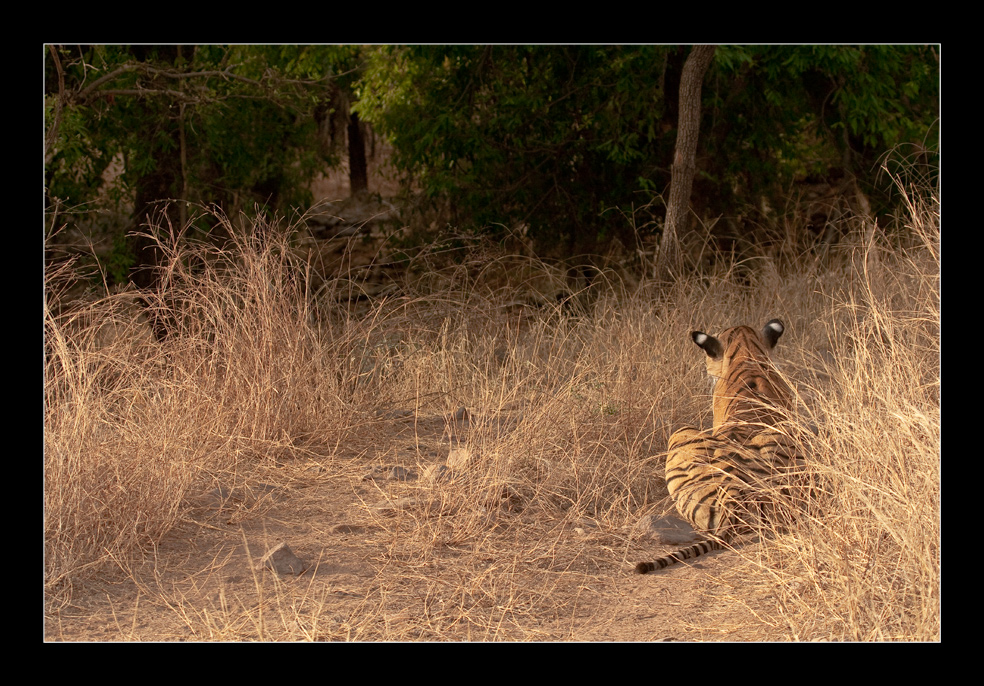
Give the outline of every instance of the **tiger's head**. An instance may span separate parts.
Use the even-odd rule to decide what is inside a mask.
[[[700,331],[690,333],[693,340],[706,354],[705,362],[708,374],[714,381],[714,427],[730,419],[761,419],[763,406],[787,406],[787,390],[771,361],[771,353],[786,328],[779,319],[772,319],[758,332],[747,326],[732,327],[715,337]]]

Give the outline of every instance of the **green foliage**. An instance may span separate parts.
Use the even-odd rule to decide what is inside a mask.
[[[269,204],[271,209],[309,202],[307,187],[314,174],[340,161],[319,144],[314,110],[329,99],[332,79],[338,71],[352,72],[359,50],[334,46],[293,47],[279,46],[75,46],[57,48],[57,64],[46,51],[46,125],[53,131],[51,156],[46,168],[46,188],[50,201],[71,207],[96,201],[102,189],[102,174],[114,156],[120,155],[126,164],[117,198],[131,202],[136,195],[176,198],[197,203],[251,208],[252,203]],[[58,67],[62,69],[64,86],[59,83]]]
[[[566,251],[594,248],[616,234],[631,244],[623,214],[667,188],[676,136],[676,91],[687,49],[670,46],[426,46],[377,48],[369,54],[366,74],[358,88],[360,116],[388,136],[396,149],[396,164],[430,195],[448,198],[457,214],[453,221],[493,226],[499,223],[526,224],[546,245],[563,245]],[[758,197],[779,194],[799,180],[851,173],[873,183],[877,160],[898,146],[916,142],[925,155],[936,157],[939,105],[938,56],[932,46],[721,46],[703,87],[704,110],[695,194],[714,213],[735,212]]]
[[[369,55],[367,70],[359,90],[358,113],[389,138],[396,152],[396,164],[419,182],[428,195],[452,197],[459,219],[491,226],[501,222],[526,223],[540,235],[570,249],[591,249],[610,232],[625,232],[625,220],[602,212],[613,205],[633,203],[636,178],[658,176],[664,141],[661,76],[667,51],[664,47],[425,46],[379,48]]]
[[[452,222],[465,228],[526,225],[533,236],[562,254],[603,251],[613,237],[632,247],[639,236],[626,215],[666,193],[675,144],[679,79],[688,48],[671,46],[242,46],[82,46],[45,48],[46,190],[49,201],[63,212],[97,203],[123,205],[168,198],[249,210],[256,203],[272,211],[310,203],[307,189],[314,174],[340,162],[339,147],[324,140],[340,127],[334,116],[351,108],[392,142],[397,167],[430,197],[450,204]],[[853,173],[873,187],[879,165],[892,150],[904,150],[932,168],[937,164],[939,127],[939,59],[933,46],[719,46],[703,85],[703,113],[694,199],[710,214],[735,213],[762,197],[775,197],[799,181]],[[102,177],[113,160],[123,161],[124,171],[108,194]],[[658,230],[659,202],[653,220],[645,224]]]
[[[742,195],[759,195],[807,178],[849,173],[870,184],[875,163],[888,151],[906,143],[918,143],[934,158],[937,152],[939,107],[938,57],[931,46],[732,46],[719,48],[705,90],[710,91],[704,101],[710,108],[711,125],[703,132],[701,145],[716,163],[708,168],[724,186]]]

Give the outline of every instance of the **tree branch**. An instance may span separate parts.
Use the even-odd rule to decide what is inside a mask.
[[[191,97],[181,92],[166,88],[114,88],[99,90],[106,84],[128,73],[137,72],[144,75],[176,80],[220,78],[227,81],[231,80],[251,85],[262,91],[271,92],[279,85],[310,86],[332,78],[327,76],[318,80],[305,80],[278,78],[267,72],[261,81],[237,74],[232,70],[241,65],[230,65],[222,70],[208,70],[184,72],[160,68],[149,64],[135,63],[122,64],[112,71],[97,79],[77,93],[73,98],[83,105],[95,97],[101,97],[106,95],[165,96],[174,97],[184,102],[199,102],[200,98]]]

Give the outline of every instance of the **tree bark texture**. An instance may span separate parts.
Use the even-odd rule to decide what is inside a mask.
[[[664,228],[658,251],[654,272],[655,279],[669,281],[682,270],[682,257],[679,246],[679,236],[685,231],[689,210],[689,201],[696,169],[696,152],[700,125],[702,84],[704,76],[713,58],[716,46],[698,45],[693,47],[684,64],[679,87],[679,107],[677,140],[671,171],[670,194]]]

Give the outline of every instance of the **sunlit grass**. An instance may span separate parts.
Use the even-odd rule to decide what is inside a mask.
[[[774,614],[762,616],[762,639],[940,640],[940,324],[938,207],[912,205],[905,237],[889,240],[864,217],[854,217],[834,254],[781,262],[764,256],[750,265],[695,276],[665,292],[627,283],[607,272],[576,295],[577,309],[566,308],[554,297],[566,283],[553,265],[485,247],[450,266],[437,261],[415,271],[389,295],[356,305],[338,295],[352,291],[355,273],[312,290],[307,265],[291,250],[290,231],[266,231],[264,240],[237,235],[224,249],[165,242],[165,272],[159,292],[116,292],[67,309],[52,301],[46,314],[45,385],[45,585],[51,613],[70,601],[75,585],[131,566],[188,515],[189,497],[221,479],[246,484],[302,460],[334,465],[341,447],[377,435],[378,417],[394,410],[452,421],[461,406],[470,412],[464,464],[446,482],[410,485],[429,505],[378,523],[392,532],[391,554],[411,562],[374,580],[358,613],[335,617],[319,587],[279,585],[271,597],[257,581],[257,599],[205,607],[177,596],[166,599],[200,640],[343,640],[538,639],[538,619],[564,605],[549,578],[530,578],[522,560],[546,560],[561,568],[577,557],[551,529],[558,522],[590,522],[602,532],[619,532],[646,513],[666,508],[661,459],[670,432],[683,425],[709,424],[709,392],[690,332],[781,318],[788,328],[777,349],[778,363],[799,391],[798,418],[809,427],[807,453],[822,490],[818,511],[793,534],[775,536],[750,566],[748,582],[777,588]],[[457,584],[456,605],[431,606],[427,620],[395,610],[406,585]],[[460,574],[447,569],[439,582],[425,571],[442,545],[467,551]]]

